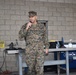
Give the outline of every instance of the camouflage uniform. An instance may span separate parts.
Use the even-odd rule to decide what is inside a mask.
[[[48,40],[47,42],[46,30],[44,24],[38,23],[36,25],[32,25],[26,32],[26,25],[28,24],[23,25],[20,31],[19,32],[19,37],[20,39],[24,38],[26,42],[26,54],[25,59],[26,57],[26,63],[29,68],[28,73],[28,75],[43,75],[43,71],[44,57],[44,45],[47,49],[49,47]]]

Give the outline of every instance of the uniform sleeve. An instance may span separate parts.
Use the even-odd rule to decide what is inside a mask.
[[[49,49],[50,44],[49,44],[47,35],[46,31],[46,27],[44,25],[44,43],[45,49]]]
[[[19,40],[24,40],[24,39],[26,36],[27,32],[26,28],[27,22],[26,24],[22,26],[19,32]]]

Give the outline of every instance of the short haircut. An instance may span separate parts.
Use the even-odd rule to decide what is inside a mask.
[[[37,12],[33,11],[29,11],[28,14],[29,12],[29,17],[37,16]]]

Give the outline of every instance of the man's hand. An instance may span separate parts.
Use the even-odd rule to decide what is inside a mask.
[[[48,51],[50,50],[46,49],[45,50],[46,55],[50,52]]]
[[[31,27],[32,23],[30,22],[28,22],[26,29],[27,30]]]

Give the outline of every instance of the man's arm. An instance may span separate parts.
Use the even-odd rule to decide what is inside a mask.
[[[26,35],[29,28],[30,28],[32,24],[33,23],[29,22],[27,23],[21,27],[21,30],[19,32],[19,40],[23,40],[27,35]]]
[[[45,49],[45,53],[48,54],[48,52],[50,44],[49,44],[47,35],[46,31],[46,27],[44,25],[44,41]]]
[[[28,24],[26,24],[22,26],[19,32],[19,40],[23,40],[24,38],[25,37],[26,37],[27,30],[26,29],[26,25]]]

